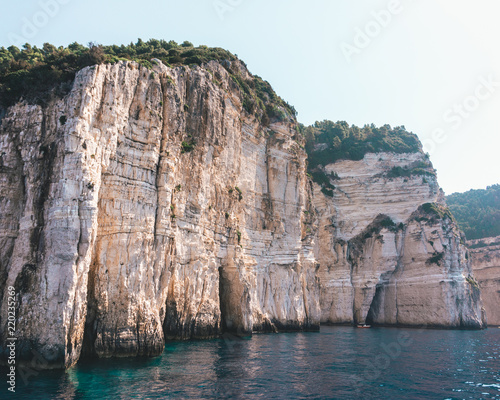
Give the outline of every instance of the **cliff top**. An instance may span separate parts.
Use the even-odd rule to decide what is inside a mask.
[[[188,41],[179,44],[174,41],[169,41],[152,39],[146,42],[139,39],[136,44],[103,46],[91,43],[86,47],[75,42],[66,47],[56,47],[46,42],[41,49],[26,43],[21,50],[14,46],[0,48],[0,106],[8,107],[23,98],[29,102],[43,103],[52,95],[64,95],[69,91],[76,72],[87,66],[106,63],[115,63],[121,61],[134,61],[150,69],[152,68],[152,59],[160,59],[167,67],[188,66],[204,66],[211,61],[217,61],[226,68],[241,91],[245,110],[254,115],[266,125],[271,121],[295,120],[296,113],[295,109],[278,96],[267,81],[249,73],[244,62],[238,60],[237,56],[224,49],[201,46],[195,47]]]
[[[173,68],[184,66],[210,68],[210,62],[218,62],[227,70],[240,92],[243,107],[249,114],[253,114],[265,126],[277,121],[287,121],[296,124],[296,110],[276,94],[269,83],[258,76],[252,75],[248,70],[245,63],[227,50],[202,46],[194,47],[192,43],[186,41],[181,44],[171,41],[151,39],[146,42],[139,39],[136,44],[103,46],[90,43],[84,46],[75,42],[66,47],[58,47],[45,43],[42,48],[25,44],[22,49],[13,46],[0,48],[0,108],[12,105],[22,99],[30,103],[42,104],[53,96],[63,96],[69,92],[76,73],[85,67],[94,65],[124,61],[137,62],[146,68],[151,69],[155,60],[159,60],[167,66]],[[305,138],[310,170],[344,159],[361,161],[366,153],[390,152],[397,153],[409,153],[422,152],[422,146],[417,136],[402,127],[391,128],[388,124],[379,128],[372,124],[361,128],[342,122],[322,121],[308,127],[300,125],[299,130]],[[424,165],[412,170],[395,170],[390,172],[396,177],[417,174],[426,175],[429,166]]]
[[[301,126],[300,129],[306,140],[306,149],[309,155],[309,167],[313,169],[320,165],[328,165],[340,160],[361,160],[368,153],[390,152],[395,153],[412,153],[423,152],[421,144],[417,136],[406,130],[404,126],[392,128],[389,124],[378,128],[373,124],[360,128],[354,125],[350,125],[344,121],[334,122],[325,120],[308,127]]]

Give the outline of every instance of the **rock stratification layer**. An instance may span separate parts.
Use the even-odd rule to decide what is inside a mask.
[[[264,129],[255,118],[243,111],[238,89],[226,69],[214,61],[206,69],[183,67],[173,69],[157,64],[153,72],[134,63],[120,63],[86,68],[77,74],[71,94],[44,107],[20,104],[9,109],[1,124],[1,270],[2,290],[11,285],[16,289],[19,345],[21,358],[29,358],[31,349],[37,349],[52,367],[72,365],[83,351],[88,356],[156,355],[162,352],[165,339],[209,338],[221,334],[221,329],[242,332],[319,328],[319,289],[310,240],[305,231],[305,210],[309,207],[305,169],[306,156],[290,123],[280,123]],[[2,307],[2,336],[6,335],[6,307]],[[239,74],[248,73],[239,63],[233,63]]]
[[[394,166],[425,162],[423,154],[367,154],[362,162],[342,161],[325,167],[339,175],[333,197],[326,196],[306,176],[306,154],[293,119],[263,124],[243,107],[244,98],[239,82],[251,77],[241,62],[212,62],[203,67],[168,68],[159,62],[150,70],[130,61],[89,67],[79,72],[68,95],[42,106],[21,102],[9,108],[0,122],[0,319],[1,353],[7,352],[7,287],[15,287],[19,361],[32,359],[34,350],[44,358],[46,367],[68,367],[81,357],[150,356],[161,353],[166,339],[211,338],[226,332],[242,333],[318,329],[320,321],[338,323],[369,323],[481,328],[480,293],[466,280],[471,272],[457,227],[438,204],[430,209],[424,204],[442,202],[435,176],[389,179],[383,175]]]
[[[461,233],[444,205],[442,192],[437,183],[435,173],[425,155],[421,153],[394,154],[390,153],[367,154],[361,161],[338,161],[323,168],[335,188],[330,196],[321,191],[319,186],[315,184],[314,199],[318,215],[318,226],[315,252],[319,266],[318,274],[321,282],[321,321],[325,323],[344,323],[415,326],[429,326],[475,328],[484,326],[479,291],[466,280],[472,273]],[[416,171],[414,175],[395,177],[390,173],[396,168],[407,171]]]
[[[470,250],[474,274],[481,290],[481,294],[489,325],[496,326],[500,326],[500,236],[480,239],[478,240],[471,240],[467,242]]]

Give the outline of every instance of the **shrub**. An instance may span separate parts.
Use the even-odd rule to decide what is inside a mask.
[[[332,189],[334,188],[333,184],[332,186],[329,179],[325,172],[319,169],[315,169],[317,170],[311,171],[311,175],[314,182],[318,183],[319,185]]]
[[[241,201],[243,197],[242,192],[239,187],[236,186],[235,189],[238,193],[238,200]]]
[[[425,262],[429,265],[432,264],[437,264],[439,265],[441,261],[444,257],[444,252],[437,253],[437,252]]]
[[[321,192],[327,196],[332,197],[334,196],[334,192],[335,186],[330,183],[330,179],[328,175],[322,170],[318,168],[312,171],[311,171],[310,175],[312,178],[314,182],[318,183],[321,187]]]
[[[341,179],[336,172],[332,172],[327,176],[331,179],[329,180],[339,180]]]
[[[322,193],[329,197],[333,197],[334,195],[334,194],[333,190],[323,187],[321,190]]]
[[[478,289],[480,288],[478,283],[475,278],[470,275],[467,276],[466,280],[473,288]]]
[[[435,171],[432,172],[427,169],[431,166],[429,164],[420,162],[410,167],[403,168],[398,166],[392,168],[385,176],[389,178],[407,177],[416,176],[435,176]]]
[[[182,149],[181,150],[181,154],[188,153],[186,152],[191,152],[194,148],[195,145],[194,142],[189,142],[183,141],[181,144]]]
[[[427,214],[438,219],[443,219],[447,218],[453,220],[454,220],[454,218],[451,212],[448,207],[435,203],[426,203],[421,206],[421,209]]]
[[[65,115],[61,115],[63,116],[60,116],[59,121],[61,125],[65,125],[66,121],[67,123],[67,117]]]
[[[379,222],[380,226],[386,228],[392,228],[396,226],[396,223],[389,217],[387,217],[385,218]]]

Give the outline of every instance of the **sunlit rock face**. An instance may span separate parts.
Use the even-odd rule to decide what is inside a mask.
[[[481,290],[481,294],[488,321],[488,325],[493,326],[500,326],[500,236],[468,241],[467,244],[469,246],[474,274]]]
[[[339,161],[323,168],[335,187],[332,197],[324,194],[316,184],[314,190],[314,200],[317,213],[317,236],[315,252],[319,265],[321,316],[322,323],[334,323],[479,328],[484,326],[479,292],[467,279],[472,273],[461,234],[456,224],[445,212],[444,199],[431,164],[423,153],[400,154],[379,153],[367,155],[361,161]],[[417,164],[420,168],[420,173],[412,176],[391,178],[390,170],[398,166],[410,170]],[[421,168],[426,163],[427,173],[422,173]]]
[[[210,63],[203,67],[167,67],[158,62],[151,71],[131,61],[85,68],[77,74],[69,95],[41,106],[21,102],[1,112],[0,143],[0,351],[5,356],[8,331],[8,287],[16,291],[16,332],[19,362],[41,357],[46,368],[68,367],[83,357],[152,356],[162,353],[166,339],[214,338],[225,332],[241,334],[318,329],[320,321],[334,323],[361,323],[454,327],[483,327],[480,302],[460,234],[453,220],[420,207],[427,203],[443,203],[434,174],[391,179],[384,175],[393,167],[428,162],[422,154],[367,154],[362,161],[340,161],[324,168],[339,175],[330,198],[306,174],[306,154],[294,120],[264,125],[243,109],[240,89],[228,71],[249,77],[243,63]]]
[[[18,345],[21,357],[29,360],[33,349],[41,353],[51,367],[69,366],[77,361],[82,351],[89,356],[155,355],[162,352],[165,339],[211,338],[219,335],[222,328],[237,332],[319,329],[319,289],[310,235],[306,234],[305,210],[310,207],[305,165],[306,156],[291,123],[278,123],[266,128],[242,109],[239,91],[226,69],[214,62],[204,69],[184,67],[172,69],[159,64],[151,71],[133,62],[87,68],[78,73],[69,96],[43,107],[21,103],[9,109],[1,124],[0,201],[0,274],[3,304],[7,301],[5,288],[13,285],[17,294]],[[5,340],[7,309],[2,306],[1,332]],[[247,73],[240,64],[232,66]]]

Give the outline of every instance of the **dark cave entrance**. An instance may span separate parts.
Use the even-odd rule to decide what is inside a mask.
[[[383,285],[378,284],[376,288],[376,292],[371,303],[366,319],[366,324],[368,325],[372,325],[376,324],[377,319],[381,305],[381,301],[383,289]]]
[[[227,333],[240,336],[250,334],[251,330],[246,322],[246,318],[250,316],[249,296],[240,280],[238,269],[231,265],[219,266],[219,301],[221,316],[221,329],[222,333]]]

